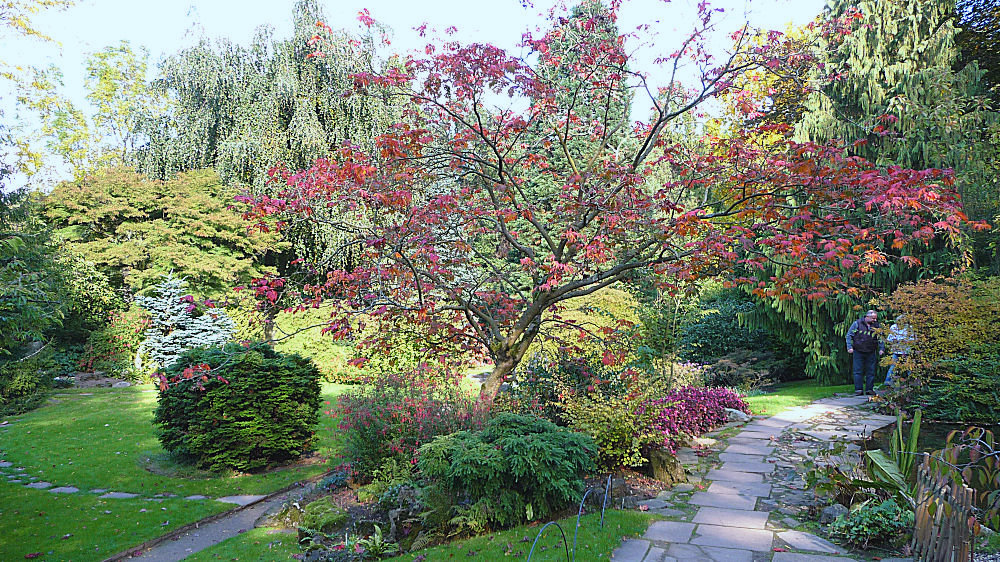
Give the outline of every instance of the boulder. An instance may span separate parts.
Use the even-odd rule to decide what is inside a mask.
[[[734,409],[730,408],[725,408],[725,413],[726,411],[728,421],[735,422],[743,422],[743,423],[751,421],[752,417],[748,414],[739,410]]]
[[[820,516],[820,524],[828,524],[833,522],[839,515],[845,515],[849,513],[849,509],[841,504],[834,504],[822,509]]]
[[[653,478],[670,485],[687,481],[686,480],[683,467],[676,457],[667,451],[662,449],[654,449],[649,456],[650,466]]]

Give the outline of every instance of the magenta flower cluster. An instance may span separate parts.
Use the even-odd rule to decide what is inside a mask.
[[[641,414],[649,410],[656,413],[651,427],[664,436],[663,446],[672,453],[688,438],[697,436],[725,423],[728,418],[725,409],[730,408],[749,413],[749,407],[740,395],[728,388],[693,387],[689,386],[671,390],[664,397],[647,401],[641,408]]]

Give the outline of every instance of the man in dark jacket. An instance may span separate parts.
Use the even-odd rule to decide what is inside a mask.
[[[873,394],[875,374],[879,356],[884,353],[884,345],[873,331],[879,328],[876,310],[868,310],[864,317],[853,322],[846,335],[847,352],[853,355],[853,373],[856,395],[867,394]]]

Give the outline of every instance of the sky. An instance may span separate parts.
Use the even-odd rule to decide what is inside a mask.
[[[58,44],[0,35],[0,59],[19,65],[47,66],[52,63],[63,69],[65,93],[78,107],[87,107],[83,82],[87,55],[124,39],[149,50],[151,78],[159,61],[204,37],[215,38],[226,37],[235,42],[248,43],[260,25],[272,26],[278,39],[290,35],[293,0],[80,0],[68,10],[43,12],[34,19],[37,28],[57,40]],[[321,0],[331,27],[360,31],[357,14],[366,8],[372,17],[392,30],[390,49],[398,53],[419,50],[427,43],[412,29],[423,22],[441,31],[452,25],[459,29],[455,37],[461,41],[488,42],[518,53],[517,45],[523,33],[545,25],[544,17],[555,0],[517,0],[468,1],[450,0]],[[823,8],[824,0],[717,0],[709,4],[725,11],[716,15],[718,31],[711,46],[720,56],[729,44],[728,35],[748,21],[755,27],[783,30],[789,24],[800,25],[811,21]],[[639,25],[648,24],[656,31],[655,51],[669,54],[692,27],[698,0],[631,0],[623,5],[618,24],[622,34],[635,29]],[[0,104],[6,120],[16,114],[10,89],[0,88]],[[652,54],[631,62],[633,69],[651,66]]]

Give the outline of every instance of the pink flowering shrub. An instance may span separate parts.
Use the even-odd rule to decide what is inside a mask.
[[[437,436],[464,430],[479,430],[489,416],[489,402],[462,387],[460,375],[448,376],[417,370],[409,373],[381,375],[367,384],[340,396],[337,407],[330,414],[342,416],[338,425],[344,439],[346,460],[355,474],[365,481],[389,458],[414,463],[417,449]]]
[[[662,397],[646,401],[640,409],[644,413],[652,413],[652,428],[662,435],[664,448],[673,453],[686,438],[697,436],[727,422],[726,407],[749,413],[749,408],[743,398],[731,389],[687,386],[672,390]]]

